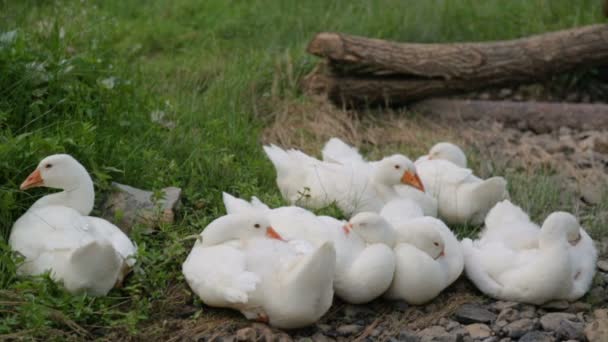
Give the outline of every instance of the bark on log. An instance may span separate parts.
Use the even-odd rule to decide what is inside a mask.
[[[326,59],[322,65],[305,78],[304,87],[315,92],[327,93],[332,100],[346,105],[379,104],[401,104],[431,96],[444,95],[494,86],[538,81],[560,73],[608,64],[608,25],[592,25],[584,27],[543,34],[515,40],[476,43],[426,44],[400,43],[336,33],[319,33],[309,44],[307,52]]]
[[[556,130],[562,127],[568,127],[577,130],[595,130],[608,129],[608,105],[602,104],[587,104],[528,102],[498,101],[463,100],[441,99],[429,99],[417,103],[411,106],[412,110],[443,122],[454,122],[477,121],[483,119],[495,120],[501,122],[506,126],[517,128],[521,130],[530,130],[537,133],[545,133]]]

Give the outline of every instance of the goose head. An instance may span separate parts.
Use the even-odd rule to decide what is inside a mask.
[[[42,160],[35,169],[20,186],[21,190],[37,187],[44,187],[68,190],[77,185],[77,181],[83,178],[90,178],[86,170],[78,161],[68,154],[57,154],[46,157]]]
[[[581,239],[580,226],[576,217],[569,213],[565,212],[554,212],[547,217],[543,223],[539,240],[539,244],[541,249],[544,247],[554,246],[561,243],[566,242],[575,247]]]
[[[351,218],[349,222],[345,224],[343,229],[347,234],[351,231],[356,232],[366,243],[383,243],[393,247],[395,243],[395,233],[391,225],[383,217],[376,213],[372,212],[363,212],[357,214]]]
[[[466,168],[467,164],[467,160],[465,155],[461,148],[454,144],[447,142],[441,142],[434,145],[430,150],[428,155],[428,159],[441,159],[449,161],[460,167]]]
[[[283,240],[281,236],[273,229],[267,217],[263,215],[250,212],[246,214],[231,214],[223,216],[213,221],[205,228],[201,234],[202,242],[202,246],[211,246],[223,243],[232,240],[246,240],[256,238],[261,238],[266,237],[279,240]]]
[[[399,242],[404,242],[412,245],[418,249],[424,252],[432,258],[436,260],[444,256],[445,243],[437,227],[442,222],[437,219],[430,217],[424,217],[420,218],[416,218],[401,224],[397,228],[398,238]]]
[[[39,206],[57,205],[66,206],[75,209],[83,215],[89,215],[94,205],[95,195],[93,181],[84,167],[75,159],[71,156],[66,154],[56,154],[44,158],[20,186],[20,190],[24,190],[36,187],[45,187],[65,190],[64,191],[47,195],[39,199],[32,207]]]
[[[419,229],[414,235],[410,243],[420,250],[424,252],[432,258],[436,260],[445,255],[444,251],[445,245],[443,239],[439,233],[434,229]]]
[[[419,190],[424,192],[424,186],[417,173],[416,168],[413,162],[405,156],[398,154],[381,159],[377,165],[374,176],[376,181],[381,184],[388,186],[393,186],[403,184],[411,186]]]

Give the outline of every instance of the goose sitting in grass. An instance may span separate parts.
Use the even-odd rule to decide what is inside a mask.
[[[201,299],[204,303],[211,306],[231,308],[241,311],[247,318],[268,323],[274,327],[287,329],[304,327],[314,323],[330,308],[333,298],[333,279],[335,263],[335,251],[331,243],[327,242],[307,253],[299,252],[291,245],[283,241],[281,237],[270,225],[270,221],[261,213],[249,211],[247,213],[231,214],[218,218],[205,228],[182,266],[183,273],[190,287]]]
[[[277,183],[282,195],[289,203],[302,205],[309,208],[322,208],[334,203],[349,217],[357,213],[368,211],[378,212],[386,202],[397,196],[394,185],[403,184],[425,191],[416,172],[416,167],[408,158],[402,155],[393,155],[378,161],[373,169],[361,165],[347,164],[320,161],[297,150],[284,150],[276,146],[264,146],[264,150],[274,165],[277,173]]]
[[[10,247],[25,257],[25,261],[19,268],[19,274],[36,275],[49,271],[52,279],[63,282],[66,289],[73,293],[85,293],[97,296],[106,295],[114,286],[119,286],[135,262],[136,247],[132,242],[119,228],[107,221],[100,218],[88,216],[93,207],[95,194],[92,180],[84,167],[70,155],[59,154],[44,158],[37,167],[21,185],[22,190],[37,187],[46,187],[60,189],[64,191],[44,196],[35,202],[30,209],[14,223],[9,240]]]
[[[373,162],[366,161],[355,147],[350,146],[337,138],[331,138],[325,145],[322,151],[323,161],[345,165],[349,165],[359,170],[365,170],[369,173],[374,172],[375,168],[381,163],[377,161]],[[421,207],[425,215],[437,217],[437,201],[431,196],[424,192],[424,186],[420,187],[414,186],[409,186],[402,184],[397,184],[393,187],[395,191],[389,200],[400,198],[407,198],[412,200]]]
[[[236,198],[228,194],[224,194],[224,202],[228,213],[262,212],[268,216],[273,227],[287,240],[306,240],[318,246],[329,241],[333,244],[336,250],[336,264],[334,282],[334,286],[337,296],[350,303],[359,304],[368,302],[382,295],[388,288],[392,282],[395,265],[393,250],[395,235],[391,226],[376,213],[361,213],[356,215],[347,223],[328,216],[317,216],[303,208],[295,207],[283,207],[271,209],[254,197],[251,202]]]
[[[465,154],[460,147],[452,143],[448,142],[441,142],[434,145],[429,151],[429,155],[424,155],[420,157],[416,160],[416,164],[417,163],[428,160],[446,160],[451,162],[457,166],[463,168],[467,168],[467,159]]]
[[[412,201],[408,199],[400,199],[389,202],[380,213],[395,229],[397,236],[397,240],[395,248],[396,258],[396,269],[393,284],[385,296],[390,299],[402,299],[412,304],[423,304],[434,298],[460,276],[464,267],[464,259],[461,246],[456,237],[446,225],[438,219],[424,216],[421,209]]]
[[[530,220],[529,216],[519,207],[506,200],[499,203],[491,209],[486,218],[484,231],[480,234],[479,241],[481,245],[496,242],[501,242],[507,247],[517,251],[538,249],[541,235],[541,228]],[[578,238],[573,238],[568,248],[573,267],[572,272],[573,289],[564,299],[575,300],[583,296],[589,289],[596,271],[596,265],[598,253],[591,238],[584,229],[580,226]]]
[[[464,239],[462,243],[465,259],[465,270],[467,275],[480,290],[487,295],[497,299],[535,304],[542,304],[552,300],[575,299],[573,293],[577,291],[574,276],[576,268],[570,253],[570,247],[581,242],[581,229],[575,217],[569,213],[561,212],[554,212],[545,219],[538,235],[538,248],[512,249],[507,241],[495,240],[487,241]]]
[[[428,159],[417,162],[416,167],[428,194],[434,197],[438,204],[438,216],[449,224],[481,224],[489,210],[498,202],[508,197],[507,182],[503,177],[494,177],[484,180],[475,176],[470,169],[463,168],[449,161],[441,159]]]

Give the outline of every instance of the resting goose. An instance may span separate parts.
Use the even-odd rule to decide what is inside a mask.
[[[445,247],[444,252],[444,256],[438,260],[447,274],[447,283],[443,284],[442,290],[456,280],[461,274],[464,268],[464,259],[462,249],[459,241],[452,231],[441,220],[428,216],[424,216],[418,206],[410,200],[406,199],[399,199],[390,202],[381,210],[380,215],[401,233],[405,233],[410,228],[414,231],[418,230],[422,227],[439,233]]]
[[[370,211],[378,212],[387,201],[397,196],[394,186],[400,184],[411,186],[423,191],[424,188],[417,174],[414,164],[406,157],[402,155],[394,155],[387,157],[376,163],[373,169],[360,165],[320,161],[297,150],[284,150],[276,146],[264,146],[264,150],[274,165],[277,172],[277,184],[283,197],[291,204],[299,204],[309,208],[323,208],[335,202],[340,209],[349,217],[359,212]]]
[[[480,235],[479,241],[481,245],[493,242],[501,242],[510,249],[517,250],[538,249],[541,232],[540,227],[531,221],[528,215],[519,207],[506,200],[499,203],[489,211],[485,221],[485,228]],[[570,300],[575,300],[583,296],[589,289],[596,271],[597,251],[591,238],[581,226],[579,232],[580,240],[568,247],[573,267],[572,273],[573,289],[565,299]]]
[[[419,161],[416,167],[428,194],[432,196],[437,200],[439,217],[449,224],[481,224],[489,210],[498,202],[508,197],[507,182],[503,177],[494,177],[484,180],[475,176],[470,169],[460,167],[449,161],[438,159]]]
[[[462,168],[467,168],[467,160],[466,156],[460,147],[452,143],[446,142],[441,142],[434,145],[429,151],[429,155],[424,155],[420,157],[416,160],[416,163],[428,160],[437,160],[439,159],[449,161],[458,166]]]
[[[237,309],[248,318],[268,323],[273,326],[285,329],[298,328],[313,324],[330,308],[333,297],[333,277],[335,262],[335,252],[331,243],[324,243],[309,253],[302,253],[283,241],[281,237],[270,225],[270,221],[261,213],[250,212],[226,215],[215,220],[205,228],[182,266],[183,273],[190,287],[206,305]]]
[[[537,304],[542,304],[551,300],[571,299],[574,286],[573,272],[574,266],[569,250],[570,246],[579,242],[581,238],[580,227],[575,217],[568,213],[562,212],[555,212],[548,216],[541,227],[538,239],[538,248],[518,249],[512,249],[504,241],[473,241],[465,238],[462,242],[465,259],[465,270],[467,275],[478,288],[487,295],[497,299]]]
[[[331,138],[325,145],[322,151],[323,161],[352,166],[360,170],[367,170],[366,172],[370,173],[374,172],[375,168],[379,165],[379,161],[369,162],[364,159],[355,147],[350,146],[337,138]],[[425,193],[424,187],[410,186],[399,184],[394,185],[395,193],[388,199],[405,198],[413,200],[424,212],[426,216],[437,217],[437,201],[431,196]]]
[[[20,188],[24,190],[35,187],[46,187],[60,189],[64,191],[44,196],[36,201],[29,210],[14,223],[9,240],[10,247],[24,256],[26,261],[19,268],[19,274],[35,275],[50,271],[52,279],[62,281],[66,289],[73,293],[85,293],[98,296],[107,294],[111,288],[120,284],[135,262],[136,247],[131,241],[119,228],[107,221],[99,218],[88,216],[94,205],[94,189],[92,180],[84,167],[70,155],[59,154],[44,158],[22,184]]]
[[[435,229],[432,220],[435,219],[429,217],[416,219],[396,227],[397,241],[395,248],[396,267],[393,282],[384,296],[389,299],[400,299],[412,304],[418,305],[426,303],[434,298],[450,284],[450,271],[445,260],[445,243],[439,231]]]
[[[228,213],[241,213],[255,211],[264,213],[269,219],[273,227],[287,240],[306,240],[318,246],[329,241],[334,245],[336,252],[336,262],[334,286],[336,295],[349,303],[358,304],[369,302],[383,294],[391,283],[394,270],[394,254],[392,250],[394,243],[394,233],[389,224],[378,215],[373,213],[361,213],[356,215],[347,223],[328,216],[317,216],[307,210],[297,207],[283,207],[271,209],[254,197],[251,202],[236,198],[224,192],[224,203]]]

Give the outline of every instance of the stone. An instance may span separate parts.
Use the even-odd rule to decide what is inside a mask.
[[[549,334],[545,332],[537,331],[532,331],[523,335],[519,340],[519,342],[554,342],[556,339]]]
[[[347,324],[349,325],[345,325],[339,326],[336,330],[336,332],[340,335],[344,336],[348,336],[359,333],[359,332],[363,330],[363,326],[362,326],[355,324]]]
[[[516,309],[521,306],[521,304],[516,302],[508,301],[496,301],[493,305],[494,308],[499,312],[505,309],[510,308]]]
[[[489,337],[492,333],[492,330],[485,324],[479,323],[476,323],[465,326],[465,328],[469,335],[474,339],[480,339]]]
[[[256,341],[257,339],[257,332],[254,328],[250,327],[246,327],[246,328],[239,329],[236,333],[236,340],[239,341]]]
[[[589,342],[603,342],[608,341],[608,309],[599,309],[594,311],[595,318],[591,323],[587,324],[584,330],[584,334]]]
[[[447,330],[450,331],[459,327],[460,327],[460,324],[458,322],[451,320],[447,320],[447,323],[444,325]]]
[[[542,306],[543,309],[561,311],[569,309],[570,305],[568,301],[562,300],[558,301],[553,301],[546,303]]]
[[[511,338],[518,338],[524,335],[528,332],[533,330],[538,326],[533,320],[528,318],[524,318],[513,322],[508,324],[509,325],[504,326],[502,330]]]
[[[492,336],[482,340],[482,342],[498,342],[499,340],[499,338],[495,336]]]
[[[427,328],[426,328],[418,333],[418,335],[420,338],[420,342],[457,342],[459,337],[455,334],[448,333],[443,327],[439,326],[432,326]]]
[[[367,307],[360,305],[352,305],[348,304],[344,309],[344,315],[346,319],[351,321],[358,320],[364,320],[375,316],[376,312]]]
[[[560,337],[566,339],[582,339],[584,327],[583,323],[577,321],[578,319],[576,315],[569,313],[557,312],[559,313],[549,313],[542,316],[540,322],[544,331],[553,331]]]
[[[516,310],[512,308],[506,308],[501,311],[498,316],[497,315],[496,321],[504,321],[511,322],[516,320],[520,318],[520,313]]]
[[[403,342],[419,342],[421,338],[413,332],[405,329],[400,331],[399,335],[397,337],[396,341]]]
[[[497,316],[485,308],[479,305],[475,304],[464,304],[459,307],[455,313],[455,320],[463,324],[478,323],[489,323],[495,320]]]
[[[335,341],[335,340],[326,336],[321,333],[317,333],[312,336],[312,338],[313,342],[331,342]]]
[[[103,205],[102,216],[108,220],[113,222],[127,233],[134,224],[155,225],[159,223],[173,223],[175,218],[175,212],[178,208],[181,195],[181,189],[176,187],[168,187],[161,190],[161,195],[159,199],[154,199],[154,193],[150,191],[146,191],[122,184],[113,182],[112,185],[115,190],[107,199]]]
[[[570,306],[571,311],[578,312],[582,312],[590,311],[592,306],[590,304],[583,302],[575,302]]]
[[[597,261],[597,265],[598,269],[599,269],[603,272],[608,272],[608,260],[602,259]]]

